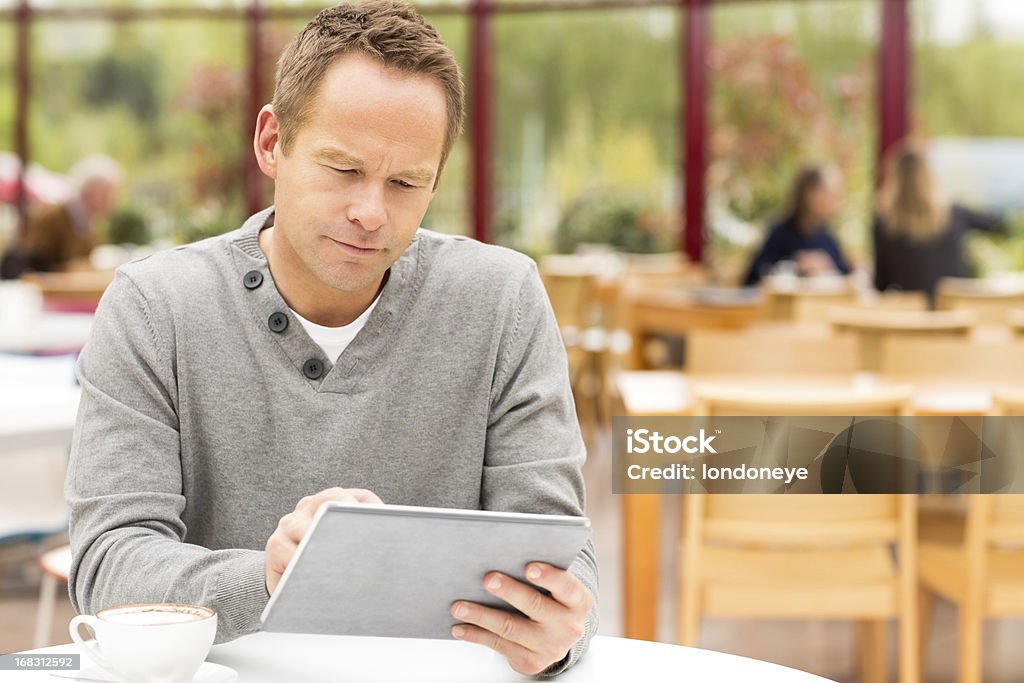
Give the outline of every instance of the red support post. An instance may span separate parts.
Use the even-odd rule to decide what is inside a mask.
[[[490,0],[473,0],[470,9],[470,55],[468,88],[470,97],[469,118],[471,152],[470,175],[470,216],[474,238],[486,243],[491,236],[492,214],[492,135],[491,106],[493,87],[493,77],[491,57],[491,9]]]
[[[31,11],[29,0],[21,0],[14,13],[16,30],[15,39],[15,134],[14,144],[15,154],[20,162],[15,204],[18,216],[19,236],[24,235],[28,225],[28,190],[26,182],[26,176],[30,155],[28,124],[31,79],[30,69]]]
[[[878,152],[879,170],[885,154],[891,147],[909,134],[910,66],[909,17],[907,0],[881,0],[881,38],[878,68],[879,144]]]
[[[254,154],[251,149],[257,117],[263,105],[263,86],[261,66],[262,62],[262,25],[265,11],[262,0],[252,0],[249,10],[248,25],[248,93],[244,115],[245,121],[243,130],[248,134],[243,149],[249,150],[245,156],[244,170],[246,206],[248,214],[254,214],[264,207],[266,203],[263,196],[263,177]]]
[[[707,56],[710,28],[708,0],[679,0],[680,18],[680,85],[679,89],[681,121],[679,140],[680,174],[682,178],[682,249],[692,262],[702,262],[704,254],[706,173],[707,161],[707,119],[708,89]]]

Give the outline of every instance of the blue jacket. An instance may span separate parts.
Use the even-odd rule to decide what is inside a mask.
[[[838,243],[826,225],[810,235],[804,235],[797,229],[795,219],[791,218],[775,224],[770,230],[767,238],[752,260],[743,282],[744,287],[758,284],[761,278],[769,273],[773,266],[780,261],[795,259],[795,255],[798,251],[821,250],[830,256],[837,270],[843,274],[849,274],[850,268],[842,254]]]

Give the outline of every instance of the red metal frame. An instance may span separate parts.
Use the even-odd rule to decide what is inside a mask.
[[[468,15],[470,24],[469,105],[469,132],[471,145],[470,212],[474,236],[486,242],[491,237],[493,186],[493,124],[491,112],[495,73],[492,67],[492,17],[500,13],[645,8],[661,6],[677,7],[680,12],[680,53],[679,161],[681,172],[681,246],[689,258],[697,262],[704,258],[708,88],[707,53],[710,42],[710,5],[718,0],[474,0],[468,5],[451,2],[421,8],[428,15]],[[255,120],[262,103],[263,84],[260,57],[263,22],[272,19],[306,18],[315,11],[314,7],[266,7],[263,0],[251,0],[247,7],[206,8],[202,7],[110,8],[97,7],[33,8],[28,0],[20,0],[14,8],[0,11],[0,21],[15,22],[16,118],[14,136],[15,152],[23,162],[18,204],[20,226],[24,230],[28,205],[23,173],[30,159],[28,116],[30,97],[31,22],[43,19],[129,21],[152,19],[218,19],[248,22],[248,89],[245,112],[246,145],[250,142]],[[879,156],[909,132],[909,24],[907,0],[880,0],[882,33],[879,49]],[[263,182],[254,159],[248,159],[244,171],[247,208],[254,211],[264,205]]]
[[[907,136],[909,132],[910,68],[909,24],[908,0],[881,0],[881,37],[878,62],[879,144],[878,150],[879,170],[884,156],[890,147]]]
[[[248,132],[248,139],[251,144],[255,131],[255,123],[264,103],[261,67],[262,58],[262,25],[265,10],[263,0],[253,0],[249,8],[248,31],[248,82],[247,105],[244,112],[243,130]],[[249,213],[254,214],[266,205],[263,195],[263,177],[254,154],[244,154],[245,202]]]
[[[487,243],[491,237],[492,213],[492,121],[491,110],[493,79],[493,70],[491,64],[491,31],[490,18],[491,8],[489,0],[473,0],[470,11],[470,55],[468,91],[470,100],[469,113],[469,123],[471,143],[470,178],[470,216],[474,238]]]
[[[25,181],[30,153],[28,131],[28,110],[31,92],[31,82],[29,70],[31,10],[28,0],[21,0],[15,11],[16,26],[15,31],[15,93],[16,103],[14,141],[15,153],[21,162],[17,183],[16,208],[19,218],[19,235],[23,233],[27,222],[28,205],[27,186]]]
[[[681,80],[679,91],[682,126],[679,135],[682,189],[681,247],[691,262],[702,262],[705,228],[705,200],[707,156],[707,108],[708,98],[707,55],[710,38],[710,19],[706,0],[680,0],[681,18],[680,42],[681,60],[679,72]]]

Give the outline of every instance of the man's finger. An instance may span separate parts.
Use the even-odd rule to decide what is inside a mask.
[[[456,639],[483,645],[505,656],[512,668],[519,673],[532,676],[538,674],[548,666],[537,653],[517,643],[502,638],[491,631],[469,624],[458,624],[452,628],[452,634]]]
[[[540,622],[545,622],[552,612],[559,609],[564,609],[554,600],[540,592],[537,588],[523,583],[506,575],[495,572],[485,576],[484,586],[487,591],[503,600],[523,613],[532,620]]]
[[[587,589],[578,578],[569,571],[560,569],[545,563],[534,562],[527,565],[525,574],[528,580],[532,583],[549,591],[552,597],[560,603],[574,610],[588,611],[592,605],[593,598]]]
[[[543,644],[543,637],[538,626],[525,617],[503,610],[497,609],[466,601],[457,601],[452,605],[451,614],[460,621],[478,626],[504,640],[510,641],[533,651],[541,651]]]

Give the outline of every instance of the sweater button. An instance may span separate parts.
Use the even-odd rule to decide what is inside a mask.
[[[269,317],[268,322],[269,328],[276,333],[280,333],[287,329],[289,323],[288,316],[280,312],[275,312]]]
[[[245,274],[243,281],[244,286],[248,289],[251,290],[258,288],[263,282],[263,275],[259,271],[253,270]]]
[[[324,369],[322,362],[318,359],[314,358],[305,362],[303,366],[303,372],[306,377],[311,380],[315,380],[320,378]]]

